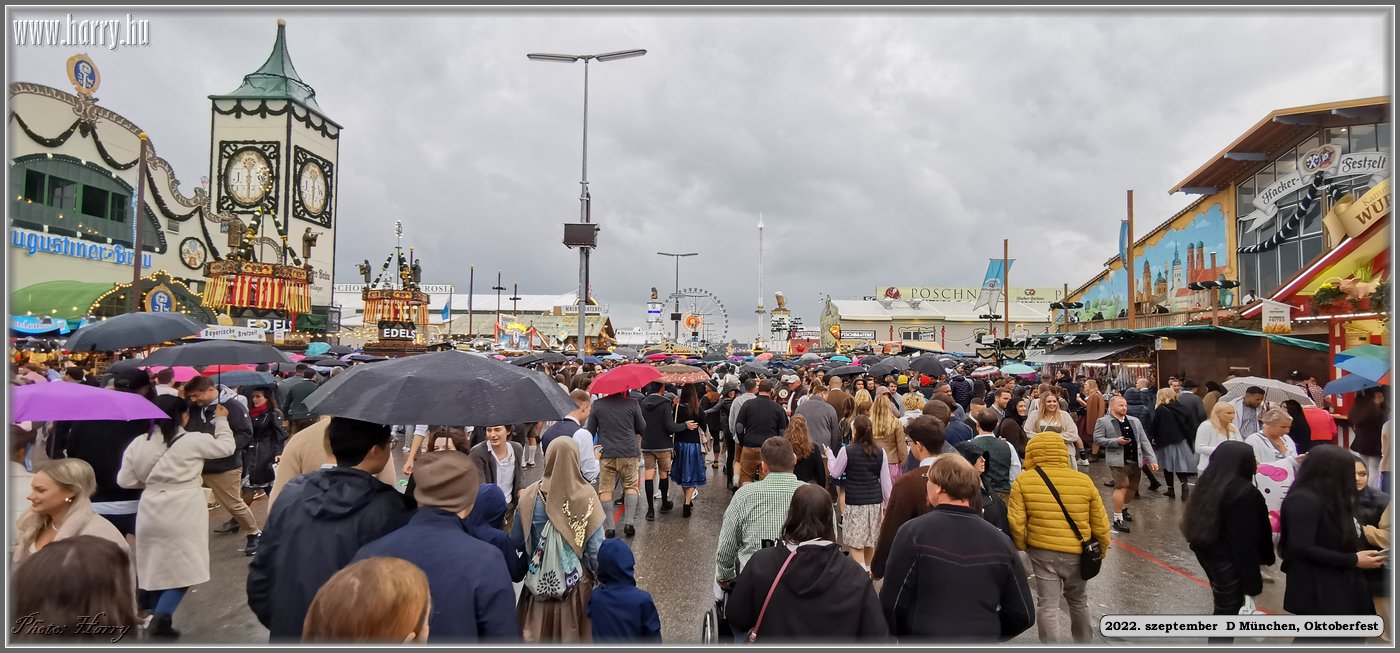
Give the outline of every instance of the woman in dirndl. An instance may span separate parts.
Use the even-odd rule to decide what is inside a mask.
[[[683,518],[690,518],[693,510],[693,501],[699,487],[706,485],[705,455],[701,429],[697,428],[675,434],[675,454],[671,476],[683,489]],[[704,424],[703,408],[696,385],[692,384],[684,386],[677,409],[676,422]]]

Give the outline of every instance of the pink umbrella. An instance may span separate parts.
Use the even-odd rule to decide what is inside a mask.
[[[168,368],[173,370],[173,375],[172,380],[175,382],[186,382],[198,376],[199,372],[192,367],[184,366],[177,366],[172,368]],[[153,375],[158,373],[167,368],[162,366],[153,366],[155,367],[144,368]]]
[[[169,417],[163,411],[141,395],[94,387],[79,383],[58,382],[54,383],[40,383],[14,388],[11,392],[11,421],[68,421],[162,419]]]
[[[665,354],[661,354],[652,354],[645,357],[647,361],[662,361],[667,359],[669,357]]]
[[[755,356],[755,361],[765,361],[770,360],[774,355],[770,352],[765,352]]]
[[[307,357],[302,354],[288,354],[288,357],[293,361],[300,361]]]
[[[661,373],[654,367],[643,364],[631,364],[614,368],[598,376],[589,387],[588,392],[595,394],[608,395],[620,393],[633,389],[644,388],[647,384],[661,379]]]
[[[498,355],[494,355],[491,357],[499,361],[504,361],[508,358],[507,357],[503,355],[497,354]]]

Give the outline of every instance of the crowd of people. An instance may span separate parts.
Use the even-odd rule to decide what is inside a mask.
[[[14,516],[15,615],[69,615],[103,607],[110,627],[140,628],[148,639],[177,639],[174,615],[188,588],[209,581],[209,511],[215,503],[231,515],[214,533],[241,533],[248,558],[247,603],[274,642],[515,642],[660,641],[662,620],[650,595],[637,585],[631,542],[638,522],[676,511],[688,520],[701,493],[730,492],[714,554],[716,602],[727,636],[739,641],[1004,642],[1036,626],[1041,642],[1092,641],[1088,586],[1111,547],[1110,533],[1130,534],[1141,481],[1186,505],[1180,531],[1210,580],[1214,614],[1238,614],[1260,594],[1278,557],[1286,580],[1283,608],[1295,614],[1384,614],[1389,530],[1387,405],[1380,389],[1361,395],[1351,413],[1352,452],[1333,445],[1335,422],[1293,402],[1271,405],[1261,387],[1227,402],[1223,386],[1173,378],[1159,390],[1145,377],[1129,388],[1092,378],[973,378],[961,365],[936,378],[909,371],[832,376],[829,366],[775,367],[763,373],[731,364],[706,365],[707,381],[594,395],[587,388],[610,367],[569,363],[540,366],[568,395],[575,410],[553,422],[483,426],[378,424],[310,413],[304,403],[324,376],[302,365],[274,385],[230,388],[203,374],[183,383],[131,367],[94,382],[150,398],[166,419],[12,425],[11,488],[28,500]],[[15,382],[63,382],[44,369],[26,369]],[[20,579],[54,579],[52,589],[20,588]],[[263,498],[270,506],[261,525],[248,505]],[[407,458],[400,469],[391,459],[399,445]],[[1097,484],[1114,488],[1106,503]]]

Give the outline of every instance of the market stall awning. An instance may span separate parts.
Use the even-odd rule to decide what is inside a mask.
[[[1130,330],[1124,329],[1115,329],[1043,335],[1035,339],[1042,342],[1049,338],[1072,336],[1079,338],[1094,335],[1114,339],[1137,336],[1178,338],[1191,335],[1207,335],[1211,333],[1226,333],[1245,336],[1266,338],[1275,344],[1295,347],[1317,351],[1327,351],[1327,344],[1276,334],[1271,334],[1243,329],[1208,325],[1184,325],[1177,326]],[[1056,362],[1033,359],[1032,362]],[[1051,354],[1062,352],[1065,347]]]
[[[14,316],[47,316],[60,319],[78,319],[86,316],[95,300],[104,293],[112,289],[114,284],[70,281],[51,281],[31,285],[11,293],[10,313]]]
[[[1145,344],[1144,342],[1120,342],[1118,343],[1097,343],[1071,344],[1049,353],[1028,357],[1026,362],[1039,363],[1060,363],[1097,361],[1120,354],[1123,352]]]

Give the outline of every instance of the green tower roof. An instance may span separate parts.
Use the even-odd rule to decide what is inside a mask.
[[[322,112],[315,100],[315,91],[300,78],[294,67],[287,49],[285,33],[285,21],[279,18],[276,40],[269,56],[259,69],[245,76],[242,85],[232,92],[225,95],[213,95],[210,99],[245,98],[272,99],[289,99],[299,102],[316,111]]]

